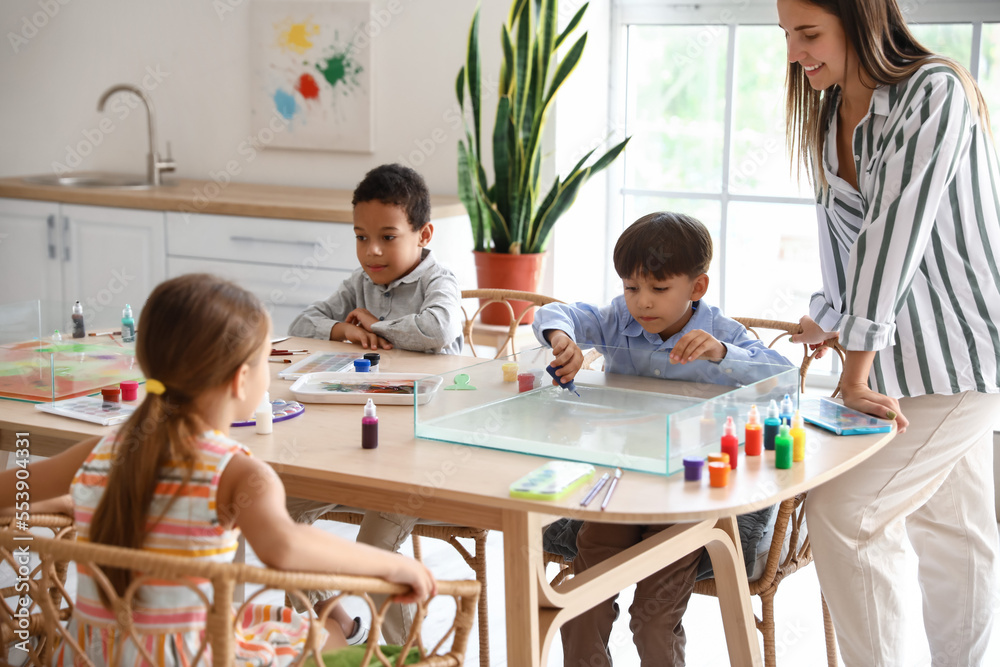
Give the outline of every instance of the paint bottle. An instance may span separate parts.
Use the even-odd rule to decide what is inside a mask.
[[[782,423],[791,424],[791,422],[795,408],[792,400],[788,394],[785,395],[781,402],[779,412],[779,418]]]
[[[84,338],[86,335],[84,323],[83,309],[80,301],[76,301],[72,309],[73,338]]]
[[[749,410],[747,423],[745,429],[745,452],[747,456],[760,456],[763,448],[763,427],[760,421],[758,409],[754,403]]]
[[[59,330],[55,329],[51,338],[51,340],[55,342],[61,342],[63,339],[61,334]]]
[[[364,415],[362,419],[362,449],[374,449],[378,447],[378,419],[376,415],[376,406],[370,397],[364,407]]]
[[[377,372],[379,367],[380,359],[380,353],[365,353],[362,358],[370,362],[369,372]]]
[[[739,445],[739,441],[736,435],[736,426],[732,416],[728,416],[724,426],[724,433],[721,439],[721,451],[728,455],[731,469],[736,469]]]
[[[683,463],[685,474],[685,481],[701,481],[703,467],[706,461],[704,457],[686,457],[683,459]]]
[[[792,467],[793,449],[793,441],[788,424],[781,424],[779,432],[775,439],[775,467],[779,469],[788,469]]]
[[[708,464],[709,470],[709,481],[711,487],[720,488],[724,487],[728,485],[730,468],[727,464],[720,462],[712,462]]]
[[[580,395],[576,388],[575,384],[573,380],[565,380],[559,376],[556,375],[556,370],[562,366],[554,366],[551,364],[544,369],[558,384],[558,385],[564,389],[572,392],[578,396]]]
[[[135,325],[132,310],[129,304],[127,304],[123,310],[121,324],[121,334],[123,342],[134,342],[135,338]]]
[[[354,369],[356,373],[369,372],[371,366],[371,362],[367,359],[361,358],[363,359],[354,359]]]
[[[790,434],[793,439],[793,461],[798,462],[803,461],[805,457],[806,433],[800,412],[796,411],[792,419],[792,426],[790,430]]]
[[[270,434],[273,430],[273,417],[272,408],[269,397],[269,392],[265,392],[262,401],[258,406],[255,413],[255,425],[256,433],[261,434]]]
[[[767,416],[764,421],[764,446],[765,450],[771,451],[775,449],[775,441],[781,422],[779,418],[779,410],[776,401],[772,399],[769,404],[767,411]]]

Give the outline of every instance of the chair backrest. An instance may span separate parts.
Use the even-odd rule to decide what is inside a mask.
[[[32,628],[36,643],[27,647],[28,663],[40,667],[51,664],[53,649],[62,641],[79,664],[92,665],[61,622],[73,613],[74,605],[56,568],[71,561],[88,566],[94,580],[107,592],[116,620],[116,629],[121,637],[131,637],[141,654],[146,652],[133,624],[131,613],[135,593],[148,578],[194,587],[193,578],[210,581],[214,600],[232,600],[236,585],[251,584],[263,586],[242,605],[250,604],[265,590],[283,591],[310,608],[305,590],[340,590],[338,597],[349,596],[364,598],[372,611],[372,624],[365,664],[370,656],[378,666],[393,667],[376,643],[389,602],[376,610],[368,593],[393,595],[405,592],[407,587],[368,577],[295,573],[235,564],[209,562],[130,549],[78,542],[72,539],[50,539],[7,529],[0,531],[0,558],[17,571],[25,563],[19,548],[28,547],[41,563],[17,583],[23,583],[16,609],[11,609],[5,600],[0,600],[0,631],[6,652],[25,638],[21,619],[30,616],[40,619]],[[426,650],[419,633],[429,602],[420,603],[403,655],[416,646],[422,658],[416,665],[461,666],[481,589],[477,581],[438,581],[438,594],[455,598],[455,621],[432,649]],[[214,604],[203,598],[207,615],[205,641],[190,663],[201,664],[201,657],[210,645],[214,667],[233,665],[235,619],[242,616],[244,606],[235,611],[232,604]],[[135,579],[122,597],[115,593],[102,570],[107,567],[126,567],[144,573]],[[324,618],[310,618],[309,643],[334,605],[324,607]],[[301,665],[310,655],[320,666],[324,662],[316,649],[300,654],[294,664]],[[152,664],[157,663],[149,654],[142,656]],[[450,647],[443,646],[450,637]]]
[[[497,352],[494,358],[505,356],[507,347],[510,346],[510,354],[516,357],[516,352],[514,339],[518,329],[527,314],[536,307],[551,303],[564,303],[557,299],[536,293],[502,289],[473,289],[462,291],[462,299],[480,298],[480,304],[471,317],[463,304],[462,310],[465,317],[463,331],[465,343],[470,347],[474,356],[478,356],[473,343],[475,328],[487,326],[478,322],[479,314],[489,305],[495,303],[503,304],[509,313],[509,324],[506,336],[501,345],[497,346]],[[518,317],[511,304],[511,300],[531,303],[532,307],[526,308]]]
[[[733,319],[740,323],[759,340],[763,340],[758,330],[763,329],[776,330],[778,334],[766,345],[771,348],[780,341],[802,331],[801,325],[797,323],[756,318],[734,317]],[[799,363],[800,391],[805,391],[805,380],[809,367],[821,348],[811,352],[808,345],[802,343],[803,357]],[[845,349],[835,340],[828,340],[824,346],[831,349],[839,356],[842,368],[845,358]],[[838,377],[838,382],[831,396],[836,397],[840,391],[841,383]]]

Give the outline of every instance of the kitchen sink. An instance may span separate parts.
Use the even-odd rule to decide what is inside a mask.
[[[25,177],[21,179],[26,183],[34,185],[60,186],[67,187],[139,189],[157,187],[150,184],[145,177],[140,175],[120,174],[100,172],[81,172],[59,175],[53,174]]]

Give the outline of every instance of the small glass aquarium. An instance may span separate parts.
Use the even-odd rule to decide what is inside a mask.
[[[49,402],[96,393],[102,388],[116,386],[123,380],[144,381],[143,375],[135,358],[134,343],[123,343],[119,336],[98,335],[73,338],[71,332],[42,331],[42,304],[38,300],[4,305],[0,305],[0,398],[36,402]]]
[[[554,386],[546,368],[554,359],[549,348],[536,348],[508,357],[485,361],[417,382],[439,382],[443,385],[430,402],[413,406],[416,437],[667,475],[683,469],[683,458],[719,451],[726,418],[732,417],[742,447],[747,416],[752,405],[756,405],[763,421],[771,399],[779,405],[786,394],[798,405],[798,367],[730,360],[715,361],[699,360],[682,365],[670,363],[668,353],[614,348],[601,349],[602,356],[575,376],[575,392]]]

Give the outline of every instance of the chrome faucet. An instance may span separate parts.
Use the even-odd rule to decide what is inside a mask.
[[[170,142],[167,142],[167,154],[165,158],[160,157],[157,151],[154,108],[151,98],[140,88],[130,84],[119,84],[111,87],[103,93],[98,103],[98,111],[103,111],[106,102],[111,95],[118,92],[131,92],[140,98],[146,107],[148,126],[149,150],[147,157],[147,180],[150,185],[158,186],[162,184],[161,172],[174,171],[177,166],[171,155]]]

